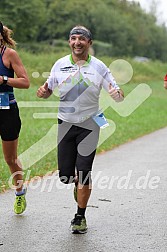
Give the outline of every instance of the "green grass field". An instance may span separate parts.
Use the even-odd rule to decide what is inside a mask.
[[[29,74],[31,83],[31,87],[27,90],[15,90],[15,95],[20,105],[20,115],[22,119],[22,128],[19,141],[18,155],[20,155],[29,149],[26,155],[27,162],[32,159],[37,159],[38,161],[30,167],[25,170],[25,177],[30,173],[29,179],[35,176],[42,176],[57,169],[56,148],[53,148],[52,144],[56,141],[56,133],[53,128],[53,133],[49,134],[49,132],[56,123],[56,118],[52,118],[34,119],[34,113],[56,113],[57,109],[54,107],[47,107],[48,101],[53,102],[57,99],[54,95],[47,100],[42,100],[36,97],[37,88],[46,80],[42,76],[42,72],[48,72],[56,59],[60,57],[60,55],[31,55],[24,52],[20,52],[21,56]],[[152,94],[132,113],[129,116],[123,117],[117,113],[110,107],[105,110],[105,114],[107,118],[115,122],[116,126],[115,132],[98,148],[97,153],[103,152],[115,148],[115,147],[149,133],[161,128],[167,126],[167,92],[163,87],[163,78],[164,77],[166,65],[159,62],[137,63],[129,59],[128,61],[131,63],[134,70],[134,74],[131,81],[121,87],[124,91],[126,96],[141,83],[146,83],[152,89]],[[8,188],[8,180],[10,176],[9,168],[8,168],[3,159],[2,150],[0,152],[0,191],[3,191]],[[46,106],[33,108],[31,107],[24,107],[22,102],[36,102],[42,101],[46,102]],[[44,139],[42,144],[39,149],[35,152],[29,148],[42,139]],[[36,79],[32,77],[33,72],[40,72],[40,77]],[[111,59],[107,58],[101,59],[109,66]],[[107,106],[108,99],[104,99],[103,104]],[[48,134],[48,136],[45,140],[44,138]],[[44,153],[42,159],[41,157],[42,153]]]

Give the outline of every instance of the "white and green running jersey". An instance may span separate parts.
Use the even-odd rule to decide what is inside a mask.
[[[71,55],[68,55],[55,62],[51,70],[50,75],[47,80],[48,88],[53,91],[57,87],[59,91],[60,104],[59,105],[58,117],[64,121],[72,123],[81,123],[95,114],[99,111],[99,98],[102,87],[108,92],[110,82],[115,89],[120,89],[113,77],[110,71],[105,64],[101,61],[94,57],[89,55],[88,59],[84,65],[80,66],[74,63]]]

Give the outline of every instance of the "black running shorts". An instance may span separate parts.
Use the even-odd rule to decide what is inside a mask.
[[[19,110],[17,104],[18,103],[13,103],[15,104],[10,104],[10,109],[0,109],[0,135],[2,140],[5,141],[12,141],[18,138],[21,127],[21,122],[19,114]]]
[[[92,166],[96,151],[96,149],[99,137],[99,127],[91,118],[80,124],[71,124],[58,119],[59,126],[58,127],[58,161],[59,175],[63,183],[70,183],[74,182],[74,178],[77,172],[77,175],[81,174],[82,178],[80,182],[82,184],[86,177],[90,175],[87,174],[91,174]],[[88,184],[90,183],[87,180],[83,183]]]

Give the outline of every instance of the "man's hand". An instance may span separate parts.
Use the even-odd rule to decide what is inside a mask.
[[[40,98],[48,98],[51,94],[52,93],[50,89],[48,89],[48,83],[46,83],[40,87],[37,91],[37,96]]]
[[[122,90],[118,90],[112,87],[112,84],[109,84],[109,91],[108,91],[111,97],[117,102],[122,101],[124,98]]]

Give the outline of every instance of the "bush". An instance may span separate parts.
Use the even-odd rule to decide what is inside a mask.
[[[39,42],[29,43],[19,43],[17,46],[18,49],[22,49],[26,51],[34,54],[47,53],[56,53],[60,52],[60,49],[63,52],[67,51],[68,54],[69,50],[68,43],[66,41],[62,40],[54,40],[52,41]]]
[[[93,40],[93,45],[94,53],[97,57],[106,56],[110,56],[112,55],[112,51],[113,47],[111,43],[107,43],[95,40],[94,42]]]

